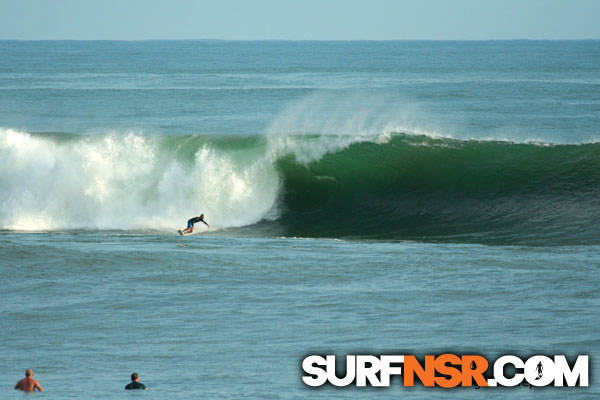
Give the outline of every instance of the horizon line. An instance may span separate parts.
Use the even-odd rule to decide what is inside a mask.
[[[62,38],[38,39],[0,38],[0,41],[112,41],[131,42],[154,41],[196,41],[251,42],[273,42],[277,41],[282,42],[391,42],[396,41],[415,42],[420,41],[443,42],[456,42],[460,41],[471,42],[510,41],[589,41],[600,40],[600,38],[583,38],[498,38],[476,39],[381,39],[275,39],[232,39],[210,38],[148,38],[126,39],[107,39],[103,38],[83,39]]]

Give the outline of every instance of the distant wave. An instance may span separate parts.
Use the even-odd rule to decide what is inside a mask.
[[[512,244],[600,244],[600,143],[568,145],[451,139],[397,132],[365,135],[323,134],[276,134],[245,136],[217,136],[193,134],[180,136],[116,133],[90,136],[55,133],[35,134],[4,129],[0,133],[0,229],[35,231],[75,229],[150,229],[172,231],[182,226],[188,217],[204,212],[215,230],[228,229],[229,234],[493,243]]]

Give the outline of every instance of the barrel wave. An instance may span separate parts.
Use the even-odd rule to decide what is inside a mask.
[[[405,240],[502,244],[600,244],[600,143],[564,144],[526,143],[486,140],[462,140],[399,132],[367,136],[336,134],[285,134],[216,136],[195,134],[180,136],[115,133],[84,135],[53,133],[36,134],[0,129],[0,229],[42,231],[89,229],[175,231],[190,217],[204,211],[214,229],[213,234],[266,235],[386,240]]]
[[[307,165],[300,165],[291,157],[280,159],[278,164],[284,178],[282,223],[288,232],[304,236],[323,236],[344,237],[514,244],[574,244],[597,243],[600,235],[600,144],[558,145],[446,139],[396,134],[386,144],[358,143]]]

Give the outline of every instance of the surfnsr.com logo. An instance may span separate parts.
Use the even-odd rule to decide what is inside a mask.
[[[316,387],[328,384],[340,387],[352,385],[359,387],[388,387],[393,376],[402,376],[403,387],[415,386],[415,381],[419,381],[423,386],[448,388],[461,387],[512,387],[527,383],[534,387],[553,386],[559,387],[566,386],[588,386],[589,355],[579,355],[571,365],[563,354],[551,357],[540,355],[531,356],[525,360],[513,355],[504,355],[495,360],[491,369],[488,360],[480,355],[468,355],[442,354],[437,356],[427,354],[421,362],[415,355],[347,355],[345,375],[336,374],[336,355],[309,355],[302,361],[302,368],[305,374],[301,378],[307,386]]]

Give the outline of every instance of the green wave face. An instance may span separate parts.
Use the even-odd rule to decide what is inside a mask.
[[[411,240],[454,241],[518,244],[562,243],[566,244],[600,242],[600,144],[561,145],[525,144],[494,141],[464,141],[398,134],[386,143],[356,143],[343,150],[329,154],[307,165],[298,163],[292,156],[281,158],[277,164],[283,179],[281,224],[288,235]]]

